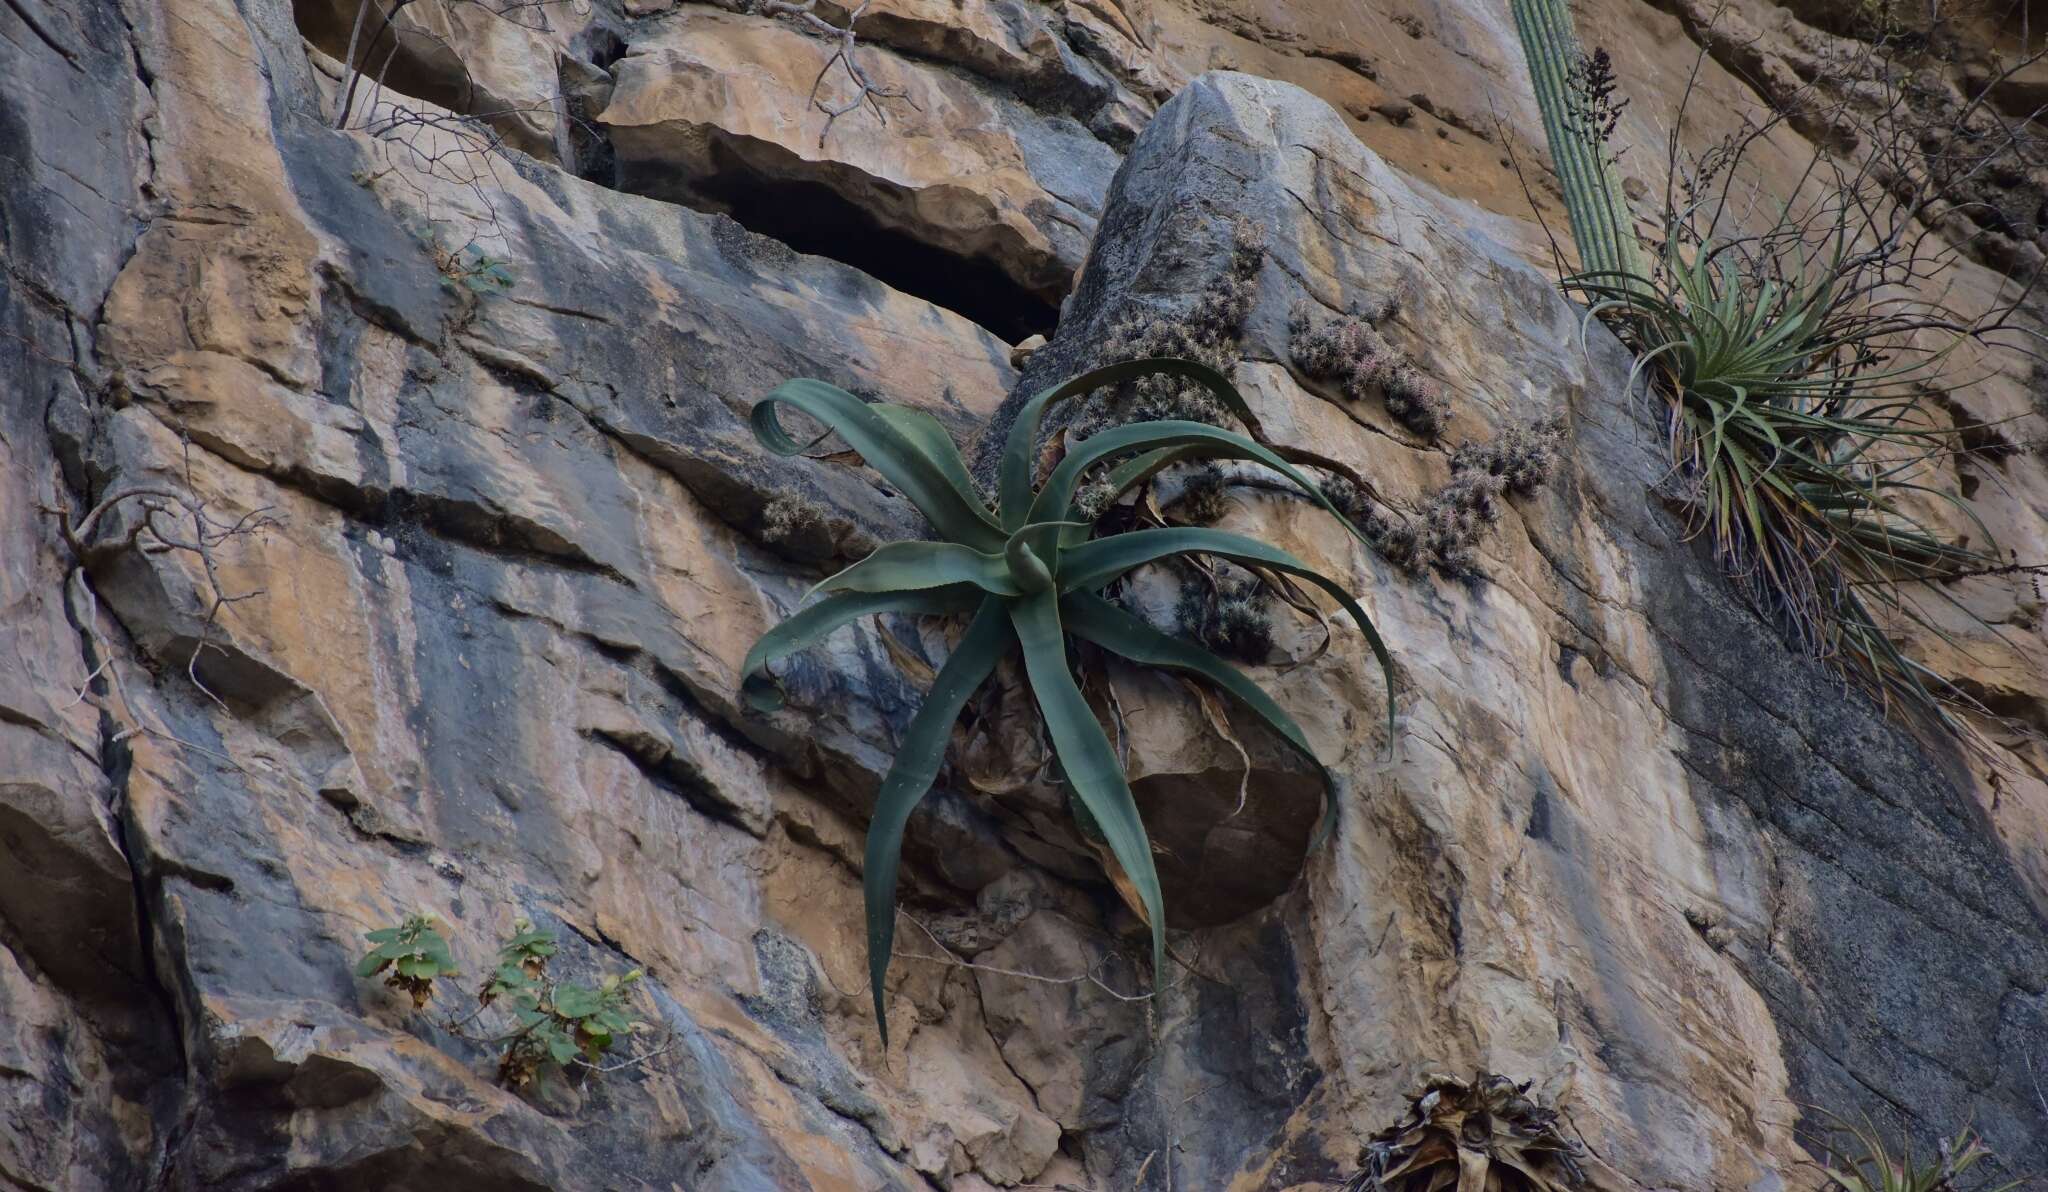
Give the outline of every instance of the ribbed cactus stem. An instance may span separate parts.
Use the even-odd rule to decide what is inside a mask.
[[[1527,60],[1552,157],[1560,178],[1570,227],[1585,273],[1618,272],[1640,277],[1648,275],[1624,196],[1607,150],[1572,100],[1572,73],[1584,57],[1565,0],[1509,0]],[[1613,285],[1621,279],[1611,277],[1600,279]]]

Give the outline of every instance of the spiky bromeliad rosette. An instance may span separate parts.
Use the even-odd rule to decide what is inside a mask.
[[[1410,1095],[1410,1110],[1399,1123],[1375,1135],[1364,1149],[1364,1170],[1344,1185],[1345,1192],[1553,1192],[1583,1183],[1585,1174],[1577,1159],[1584,1154],[1584,1144],[1563,1134],[1558,1113],[1527,1096],[1530,1082],[1516,1083],[1503,1076],[1478,1073],[1469,1081],[1445,1075],[1427,1076],[1422,1093]]]
[[[901,846],[909,816],[937,778],[952,727],[970,697],[1011,650],[1021,648],[1025,670],[1074,805],[1096,828],[1135,891],[1151,928],[1155,984],[1164,974],[1164,913],[1149,842],[1118,757],[1069,668],[1067,637],[1078,638],[1135,663],[1184,672],[1219,686],[1256,713],[1323,773],[1329,806],[1325,824],[1335,812],[1335,790],[1297,723],[1244,674],[1197,645],[1161,632],[1100,595],[1130,570],[1177,557],[1203,555],[1313,584],[1333,597],[1366,637],[1386,676],[1391,731],[1393,679],[1391,659],[1367,615],[1338,584],[1284,551],[1247,537],[1206,528],[1152,527],[1098,537],[1075,503],[1085,479],[1097,495],[1126,493],[1172,465],[1199,459],[1251,460],[1275,470],[1332,513],[1338,513],[1315,484],[1268,447],[1216,426],[1190,421],[1155,421],[1112,427],[1073,444],[1037,489],[1034,448],[1043,414],[1058,402],[1145,375],[1178,375],[1203,386],[1250,429],[1258,425],[1229,380],[1211,368],[1183,359],[1144,359],[1097,369],[1037,394],[1017,413],[999,465],[996,510],[983,502],[954,442],[937,420],[921,411],[863,400],[821,381],[795,380],[782,385],[752,409],[753,430],[766,448],[786,456],[805,450],[780,424],[776,407],[785,404],[825,424],[924,514],[941,540],[891,542],[813,589],[829,595],[763,634],[743,663],[743,689],[755,707],[771,711],[783,702],[766,669],[773,661],[815,644],[839,627],[871,613],[972,616],[905,735],[879,791],[866,843],[864,880],[870,975],[877,1018],[885,1037],[884,978],[893,943],[895,894]]]

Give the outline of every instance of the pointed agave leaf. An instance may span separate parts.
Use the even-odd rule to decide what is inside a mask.
[[[1353,619],[1382,668],[1386,685],[1390,739],[1394,730],[1394,670],[1390,654],[1370,618],[1341,585],[1309,567],[1288,552],[1244,536],[1206,528],[1171,528],[1131,531],[1087,543],[1067,551],[1059,574],[1061,592],[1094,592],[1136,567],[1182,554],[1210,554],[1236,562],[1256,564],[1306,580],[1330,594]]]
[[[1361,542],[1366,541],[1361,531],[1328,500],[1322,489],[1273,450],[1230,431],[1199,422],[1170,420],[1125,425],[1097,434],[1073,447],[1047,480],[1029,514],[1034,522],[1068,514],[1082,475],[1094,464],[1134,451],[1144,454],[1111,472],[1110,483],[1118,493],[1165,466],[1194,459],[1230,459],[1257,462],[1281,474],[1298,487],[1302,493],[1337,518]]]
[[[1254,712],[1313,765],[1324,782],[1326,808],[1311,848],[1318,846],[1330,834],[1338,810],[1335,777],[1322,763],[1296,721],[1257,684],[1235,667],[1198,645],[1162,632],[1127,611],[1095,595],[1075,592],[1064,597],[1060,606],[1065,630],[1137,664],[1181,671],[1199,676],[1222,688]]]
[[[801,454],[805,446],[790,437],[781,425],[775,407],[785,403],[820,421],[840,435],[865,462],[905,494],[947,539],[985,550],[1000,549],[1004,535],[991,514],[966,492],[961,491],[942,458],[933,458],[929,429],[918,426],[916,419],[882,413],[854,395],[818,380],[800,379],[787,382],[752,407],[752,426],[758,440],[768,449],[785,457]]]
[[[869,407],[906,438],[915,444],[936,464],[965,504],[981,512],[992,525],[997,524],[979,495],[956,442],[938,419],[923,411],[887,403],[876,403]]]
[[[1190,379],[1206,388],[1256,435],[1258,422],[1242,398],[1223,374],[1198,362],[1174,358],[1146,358],[1100,367],[1039,392],[1026,402],[1011,425],[999,467],[999,502],[1003,526],[1011,532],[1036,519],[1027,513],[1033,505],[1034,450],[1044,412],[1057,403],[1114,384],[1148,375],[1173,375]],[[1050,516],[1064,515],[1063,509]]]
[[[875,614],[941,615],[966,612],[976,607],[985,594],[969,584],[938,588],[874,593],[858,592],[835,595],[785,619],[762,635],[751,649],[741,666],[743,696],[758,710],[774,711],[785,702],[766,669],[774,661],[817,644],[836,630],[860,618]]]
[[[1165,925],[1162,896],[1148,838],[1119,760],[1068,667],[1057,594],[1050,591],[1010,603],[1009,615],[1023,649],[1027,675],[1067,782],[1073,794],[1094,818],[1108,846],[1142,901],[1152,932],[1155,991],[1165,984]]]
[[[876,1016],[884,1047],[888,1044],[883,985],[893,948],[896,885],[902,844],[909,817],[937,777],[953,727],[969,697],[984,682],[1013,640],[1003,601],[988,596],[942,669],[905,735],[891,769],[881,785],[867,836],[863,874],[871,988]]]
[[[901,541],[884,545],[865,558],[817,584],[813,592],[858,592],[881,593],[969,584],[995,595],[1015,595],[1019,593],[1002,553],[984,553],[953,542]]]

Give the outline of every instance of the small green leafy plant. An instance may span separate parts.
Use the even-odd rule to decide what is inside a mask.
[[[557,980],[548,966],[559,949],[554,935],[518,918],[510,936],[501,941],[494,966],[477,991],[477,1008],[468,1017],[439,1024],[460,1037],[499,1048],[499,1079],[509,1087],[524,1087],[549,1065],[564,1069],[578,1064],[600,1069],[616,1043],[647,1028],[631,1015],[627,1002],[643,973],[638,969],[605,977],[595,986]],[[413,914],[398,926],[366,933],[374,947],[357,966],[358,975],[368,977],[389,969],[386,984],[411,996],[415,1009],[424,1009],[434,995],[434,979],[459,976],[446,941],[429,916]],[[495,1005],[510,1014],[511,1026],[495,1035],[478,1036],[469,1030],[470,1024]]]
[[[442,250],[437,244],[435,249],[436,263],[444,274],[444,284],[460,287],[476,294],[506,291],[514,286],[514,278],[506,262],[484,252],[479,245],[470,244],[453,251]]]
[[[448,944],[430,916],[413,913],[397,926],[373,930],[365,936],[375,946],[358,962],[357,975],[365,978],[388,972],[384,984],[411,997],[415,1009],[424,1009],[434,995],[434,979],[458,975]]]
[[[1828,1115],[1833,1124],[1825,1138],[1819,1140],[1815,1149],[1824,1156],[1820,1167],[1828,1189],[1838,1192],[1959,1192],[1959,1180],[1980,1163],[1993,1158],[1993,1154],[1971,1130],[1965,1128],[1952,1138],[1939,1140],[1936,1156],[1924,1163],[1916,1160],[1909,1143],[1895,1157],[1878,1131],[1868,1120],[1859,1125]],[[2023,1185],[2025,1180],[2014,1180],[1980,1192],[2008,1192]]]
[[[529,1084],[546,1063],[567,1067],[579,1060],[598,1066],[617,1041],[635,1032],[639,1024],[629,1014],[625,1002],[642,975],[639,969],[604,977],[596,987],[552,980],[547,959],[556,951],[553,936],[522,920],[515,924],[515,935],[502,944],[495,969],[477,996],[482,1007],[504,999],[517,1026],[505,1039],[499,1067],[500,1080],[514,1088]]]
[[[1201,555],[1311,583],[1333,597],[1363,633],[1386,675],[1391,735],[1393,678],[1391,658],[1367,615],[1341,586],[1284,551],[1254,539],[1208,528],[1162,526],[1095,537],[1095,520],[1120,496],[1176,464],[1215,459],[1253,461],[1280,473],[1310,499],[1337,513],[1319,488],[1271,448],[1204,422],[1169,418],[1110,427],[1070,444],[1042,482],[1034,485],[1040,420],[1056,403],[1141,377],[1169,376],[1195,383],[1250,429],[1258,425],[1241,397],[1219,371],[1193,361],[1155,357],[1101,367],[1038,393],[1018,411],[1000,460],[994,509],[983,501],[954,443],[939,421],[920,411],[863,400],[819,380],[791,380],[753,407],[752,422],[758,440],[777,454],[798,455],[809,445],[789,436],[776,411],[785,405],[825,424],[922,512],[943,540],[893,542],[815,587],[827,597],[764,633],[742,664],[743,690],[755,707],[771,711],[783,701],[767,670],[772,662],[815,644],[840,627],[872,613],[972,616],[912,723],[879,792],[866,843],[864,882],[870,976],[876,1014],[885,1040],[884,981],[893,943],[898,866],[907,820],[936,779],[954,721],[1003,657],[1018,649],[1079,821],[1100,835],[1137,896],[1152,933],[1155,983],[1164,981],[1164,913],[1149,841],[1117,755],[1071,671],[1069,636],[1133,662],[1183,672],[1228,691],[1319,769],[1330,792],[1325,824],[1335,812],[1335,791],[1297,723],[1245,675],[1198,645],[1162,632],[1102,596],[1105,590],[1138,566]]]

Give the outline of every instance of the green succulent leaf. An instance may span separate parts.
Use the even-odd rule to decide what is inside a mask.
[[[1342,586],[1285,551],[1244,536],[1207,528],[1167,528],[1132,531],[1093,541],[1069,550],[1061,565],[1060,587],[1063,592],[1094,592],[1138,566],[1185,554],[1206,554],[1282,572],[1311,583],[1332,596],[1357,625],[1382,668],[1386,686],[1389,737],[1394,731],[1394,670],[1391,656],[1371,619]]]
[[[1047,520],[1030,514],[1034,504],[1035,450],[1044,413],[1059,402],[1120,382],[1154,374],[1186,377],[1207,389],[1255,434],[1258,422],[1241,396],[1222,373],[1198,362],[1174,358],[1148,358],[1118,363],[1086,372],[1034,395],[1020,409],[1011,426],[999,466],[999,503],[1004,528],[1013,532],[1032,521]],[[1050,517],[1064,515],[1065,501]]]
[[[1005,534],[991,513],[971,494],[971,484],[963,492],[952,469],[945,460],[948,453],[957,464],[958,452],[946,437],[946,453],[935,457],[932,431],[945,438],[945,432],[935,422],[928,426],[906,412],[884,413],[850,393],[821,381],[802,379],[786,382],[753,407],[752,425],[757,438],[768,449],[784,456],[800,455],[806,447],[783,430],[775,407],[787,404],[825,424],[889,482],[900,490],[946,538],[988,552],[1001,548]]]
[[[1155,991],[1165,986],[1165,922],[1162,896],[1147,834],[1117,756],[1076,682],[1068,665],[1058,595],[1046,592],[1009,604],[1009,615],[1023,650],[1027,674],[1063,775],[1075,797],[1093,817],[1111,851],[1143,903],[1151,926]]]
[[[883,986],[893,949],[896,888],[902,843],[910,815],[929,790],[940,769],[953,726],[970,696],[979,688],[1014,641],[1003,602],[993,597],[986,599],[935,679],[931,690],[907,730],[894,761],[879,790],[866,841],[863,874],[871,986],[876,1017],[885,1048],[888,1040]]]
[[[1256,714],[1315,767],[1325,786],[1325,811],[1311,848],[1318,846],[1333,830],[1338,809],[1336,780],[1317,755],[1297,722],[1256,683],[1235,667],[1200,646],[1161,631],[1109,601],[1087,593],[1071,593],[1061,601],[1061,617],[1066,631],[1134,663],[1193,674],[1221,688]]]
[[[785,702],[766,668],[779,659],[814,646],[838,629],[872,614],[943,615],[969,612],[977,606],[985,594],[970,584],[904,591],[856,592],[834,595],[793,615],[766,631],[750,650],[741,667],[743,696],[758,710],[775,711]]]
[[[952,542],[902,541],[883,545],[865,558],[819,583],[812,592],[852,591],[878,593],[947,587],[966,583],[994,595],[1016,595],[1020,593],[1003,553],[984,553]]]
[[[876,403],[869,407],[907,439],[920,448],[939,469],[964,504],[982,513],[992,526],[996,524],[993,515],[989,515],[955,441],[939,420],[926,412],[892,404]]]
[[[1143,454],[1111,473],[1112,491],[1118,494],[1170,464],[1199,459],[1251,460],[1279,473],[1332,515],[1362,542],[1363,533],[1331,503],[1315,483],[1272,450],[1235,433],[1203,423],[1188,421],[1157,421],[1120,426],[1092,436],[1071,448],[1040,490],[1029,515],[1033,523],[1068,514],[1083,474],[1099,463],[1135,451]]]

